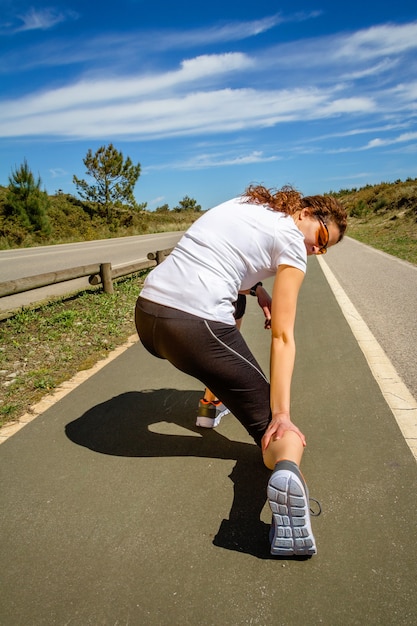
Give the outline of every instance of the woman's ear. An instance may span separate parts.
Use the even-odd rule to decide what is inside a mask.
[[[302,208],[299,215],[299,219],[304,219],[308,217],[311,217],[311,212],[309,208]]]

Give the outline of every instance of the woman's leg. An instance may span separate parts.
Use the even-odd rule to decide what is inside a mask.
[[[292,461],[299,466],[302,458],[304,447],[299,436],[295,433],[291,431],[287,431],[281,439],[277,440],[271,440],[267,448],[263,452],[263,457],[264,463],[269,469],[273,470],[278,462],[282,460],[287,460]]]
[[[248,347],[237,327],[211,322],[174,310],[139,299],[136,314],[137,329],[142,342],[149,351],[156,356],[167,359],[179,369],[199,379],[206,385],[208,393],[220,398],[245,427],[259,445],[264,432],[270,420],[269,383]],[[284,458],[300,464],[303,448],[300,438],[295,433],[287,432],[282,439],[271,441],[263,456],[265,465],[270,469],[274,469],[276,462]]]
[[[180,370],[198,379],[218,397],[239,420],[259,446],[270,419],[269,383],[238,329],[233,325],[228,325],[203,319],[172,309],[154,304],[139,298],[136,311],[136,322],[139,336],[142,342],[151,353],[169,361]]]
[[[215,394],[207,387],[206,387],[204,391],[203,398],[204,401],[209,402],[215,402],[219,400]],[[236,319],[236,328],[240,330],[242,323],[242,317],[238,318],[240,319]]]

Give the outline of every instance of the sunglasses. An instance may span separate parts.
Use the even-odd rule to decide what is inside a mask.
[[[318,218],[320,225],[317,234],[317,243],[318,249],[317,254],[324,254],[327,252],[327,248],[329,243],[329,232],[327,226],[321,217]]]

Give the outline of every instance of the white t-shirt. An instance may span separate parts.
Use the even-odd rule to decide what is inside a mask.
[[[306,271],[307,255],[303,235],[291,217],[263,205],[246,203],[242,198],[236,198],[210,209],[188,229],[169,256],[148,275],[141,294],[144,298],[203,318],[235,325],[233,314],[235,302],[239,291],[249,289],[257,282],[275,275],[279,265],[285,264]]]

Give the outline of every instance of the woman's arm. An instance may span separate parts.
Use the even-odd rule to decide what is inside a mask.
[[[256,296],[260,307],[263,311],[265,318],[265,329],[271,329],[271,297],[264,287],[259,284],[256,289]],[[250,289],[238,291],[242,294],[249,295],[251,291]]]
[[[267,447],[271,439],[280,439],[287,430],[296,431],[305,446],[305,437],[291,421],[290,412],[290,399],[291,383],[295,358],[295,351],[294,328],[299,291],[305,274],[300,270],[290,266],[282,265],[278,269],[275,279],[272,300],[272,318],[271,322],[272,336],[271,340],[270,375],[271,390],[270,395],[272,418],[262,442],[263,450]]]

